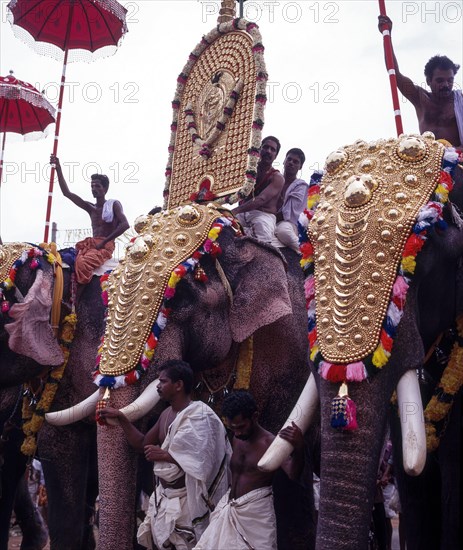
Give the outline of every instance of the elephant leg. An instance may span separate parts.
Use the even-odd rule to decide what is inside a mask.
[[[82,423],[61,428],[48,425],[44,427],[45,433],[41,433],[39,444],[39,450],[46,483],[48,498],[48,519],[51,550],[82,550],[86,522],[87,482],[89,467],[89,457],[91,449],[91,440],[95,438],[95,427]]]
[[[14,510],[17,521],[20,526],[22,534],[21,550],[42,550],[45,546],[48,540],[48,531],[44,521],[37,507],[33,502],[29,491],[26,476],[23,476],[18,485],[15,498]]]

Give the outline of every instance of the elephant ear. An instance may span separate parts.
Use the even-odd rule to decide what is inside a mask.
[[[260,328],[270,324],[287,315],[292,314],[292,308],[289,294],[285,260],[279,252],[271,246],[260,243],[249,237],[232,237],[227,233],[223,238],[229,242],[221,242],[223,253],[219,259],[233,289],[233,302],[231,306],[229,319],[233,339],[237,342],[242,342]]]
[[[9,334],[9,347],[13,352],[30,358],[42,365],[57,366],[63,363],[64,357],[50,324],[50,315],[52,303],[52,291],[53,273],[49,271],[45,272],[40,268],[37,272],[35,280],[23,302],[13,305],[8,313],[14,321],[4,326]]]

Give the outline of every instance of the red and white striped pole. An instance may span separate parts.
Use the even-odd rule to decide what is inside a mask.
[[[389,75],[392,97],[395,121],[398,136],[403,133],[403,128],[398,94],[396,74],[394,63],[392,44],[390,32],[384,25],[382,29],[387,71]],[[379,0],[380,15],[386,16],[385,0]]]
[[[74,2],[72,2],[66,31],[64,55],[63,67],[61,79],[57,114],[55,128],[55,132],[53,150],[53,155],[57,156],[61,117],[65,83],[66,77],[66,72],[68,56],[68,46],[74,7]],[[50,175],[45,224],[44,237],[43,242],[48,243],[50,224],[53,193],[55,173],[55,167],[52,166]]]

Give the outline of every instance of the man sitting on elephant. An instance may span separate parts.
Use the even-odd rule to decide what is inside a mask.
[[[283,245],[299,253],[299,242],[297,225],[299,217],[307,205],[308,185],[303,179],[297,178],[297,174],[302,167],[305,161],[305,154],[300,148],[292,148],[287,152],[284,163],[284,176],[285,182],[278,203],[278,212],[276,216],[277,225],[275,231],[275,236],[277,240],[276,245],[279,246]]]
[[[112,199],[106,200],[105,196],[109,186],[109,178],[105,175],[97,174],[91,175],[91,187],[92,193],[96,200],[95,205],[71,192],[64,178],[59,158],[51,154],[50,163],[55,165],[58,177],[59,184],[64,196],[68,198],[90,215],[92,225],[93,237],[89,237],[75,244],[78,251],[75,263],[75,270],[77,282],[83,284],[89,283],[96,269],[100,267],[111,258],[115,248],[114,241],[129,228],[129,224],[125,216],[120,202]]]
[[[276,523],[272,493],[273,472],[263,472],[258,469],[257,464],[276,436],[263,428],[258,421],[257,405],[251,394],[243,389],[234,392],[224,400],[222,411],[229,429],[233,432],[233,453],[230,465],[232,476],[232,484],[229,492],[222,497],[211,517],[210,523],[194,550],[212,550],[229,548],[235,550],[247,550],[251,548],[273,550],[277,549]],[[282,467],[291,479],[297,479],[302,472],[304,464],[304,439],[300,429],[293,423],[280,431],[279,435],[294,446],[295,450]]]
[[[257,177],[253,194],[245,198],[233,211],[244,228],[246,233],[254,237],[263,242],[270,243],[274,240],[274,235],[276,223],[276,215],[278,207],[278,203],[284,183],[284,179],[280,172],[272,167],[272,165],[278,154],[281,146],[279,140],[271,135],[262,140],[261,151],[261,158],[257,168]]]
[[[158,391],[160,397],[171,404],[160,416],[155,425],[144,435],[132,425],[121,411],[108,407],[99,412],[99,418],[118,418],[130,444],[140,452],[144,452],[146,459],[154,463],[153,469],[157,479],[157,485],[151,497],[148,512],[137,534],[138,542],[149,549],[153,548],[152,540],[159,549],[173,544],[177,550],[190,550],[208,525],[209,513],[228,488],[228,464],[231,451],[223,424],[214,412],[204,403],[190,400],[193,383],[193,373],[188,363],[180,360],[170,360],[160,368]]]

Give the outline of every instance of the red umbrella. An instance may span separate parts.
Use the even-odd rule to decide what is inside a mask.
[[[37,139],[45,135],[44,133],[47,127],[55,121],[54,115],[55,111],[54,107],[47,101],[41,93],[30,84],[17,79],[11,74],[6,77],[0,77],[0,132],[3,133],[1,153],[0,154],[0,190],[2,180],[3,162],[6,139],[6,132],[16,133],[25,136],[29,139]],[[0,244],[2,243],[0,236]]]
[[[64,51],[64,57],[58,108],[53,155],[57,153],[67,61],[84,60],[88,61],[114,52],[127,29],[125,22],[127,10],[115,0],[11,0],[8,5],[10,22],[16,35],[32,46],[39,53],[53,56],[57,59]],[[44,237],[44,242],[48,241],[55,170],[51,169]]]
[[[31,139],[36,139],[43,136],[46,129],[49,125],[55,122],[55,109],[45,98],[39,91],[30,84],[17,79],[11,73],[8,77],[0,77],[0,132],[3,133],[1,154],[0,159],[0,187],[2,182],[3,159],[7,131],[25,136]]]

